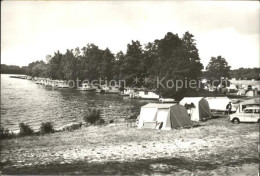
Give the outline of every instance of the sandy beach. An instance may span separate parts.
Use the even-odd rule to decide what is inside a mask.
[[[57,174],[61,173],[72,174],[132,174],[137,173],[142,174],[162,174],[167,173],[182,174],[188,174],[195,173],[209,175],[207,174],[250,175],[254,175],[258,173],[258,153],[257,149],[258,133],[258,124],[242,124],[236,125],[229,122],[225,117],[221,119],[213,119],[206,122],[201,122],[199,126],[191,129],[182,129],[167,131],[162,131],[139,129],[135,127],[128,127],[123,123],[100,126],[83,127],[72,132],[61,132],[43,136],[32,136],[1,141],[1,170],[3,174]]]

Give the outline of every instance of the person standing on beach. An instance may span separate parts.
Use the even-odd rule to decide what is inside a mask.
[[[228,115],[231,114],[232,106],[231,102],[229,102],[226,107],[226,112],[227,110]]]

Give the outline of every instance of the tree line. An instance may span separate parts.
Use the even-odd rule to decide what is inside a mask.
[[[151,89],[158,88],[156,84],[158,78],[166,78],[163,80],[197,80],[202,76],[212,79],[220,79],[220,77],[233,77],[237,73],[230,71],[230,67],[225,59],[220,56],[216,57],[212,57],[206,68],[206,72],[202,73],[203,66],[200,60],[199,54],[194,36],[190,33],[186,32],[180,37],[179,35],[169,32],[161,39],[157,39],[142,45],[138,40],[132,41],[127,45],[127,49],[125,53],[121,51],[115,54],[111,52],[109,48],[101,49],[97,46],[93,44],[88,44],[82,48],[68,49],[65,53],[55,52],[53,56],[50,55],[46,56],[46,62],[42,61],[36,61],[31,63],[26,67],[21,69],[25,74],[38,77],[47,77],[52,79],[69,80],[96,80],[100,79],[105,80],[125,80],[127,86],[134,87],[143,87]],[[163,92],[171,95],[172,97],[177,92],[172,89],[165,89],[161,90],[159,88],[158,92]],[[139,82],[133,82],[134,78],[139,78]],[[5,69],[1,68],[1,73],[4,73]],[[240,68],[238,71],[242,71]]]
[[[168,32],[163,39],[158,40],[158,39],[143,45],[138,41],[132,41],[128,44],[126,53],[120,51],[114,55],[108,48],[102,49],[93,44],[88,44],[82,48],[69,49],[63,54],[58,51],[52,56],[48,56],[47,63],[40,61],[33,62],[28,65],[25,73],[32,76],[47,77],[52,79],[73,80],[78,79],[82,80],[86,79],[91,80],[95,79],[120,80],[125,79],[128,86],[147,87],[151,87],[156,79],[156,77],[164,77],[172,79],[196,78],[200,76],[203,66],[200,61],[198,50],[196,46],[195,40],[193,35],[187,32],[181,37],[176,34]],[[150,82],[144,83],[141,81],[136,85],[134,85],[133,80],[136,76],[142,80],[145,78],[149,78]]]
[[[235,69],[230,71],[230,73],[229,73],[231,78],[241,79],[245,79],[252,80],[250,79],[260,80],[260,68],[238,68],[240,69]]]
[[[26,68],[26,66],[21,67],[14,65],[9,65],[1,64],[0,71],[1,69],[1,73],[6,74],[25,74]]]

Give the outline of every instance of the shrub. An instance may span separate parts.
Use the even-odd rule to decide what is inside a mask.
[[[94,124],[101,119],[100,110],[98,110],[94,108],[95,109],[89,109],[87,113],[84,117],[84,121],[91,124]]]
[[[19,132],[20,136],[32,135],[34,132],[33,130],[29,125],[25,124],[22,122],[23,123],[19,123],[20,133]]]
[[[100,119],[98,122],[99,125],[105,124],[105,120],[104,119]]]
[[[9,131],[9,129],[1,127],[0,128],[0,138],[3,139],[7,138],[14,137],[14,134]]]
[[[138,115],[137,113],[133,114],[127,119],[137,119]]]
[[[40,133],[44,134],[49,133],[53,133],[54,132],[54,128],[52,123],[50,122],[42,122],[40,128]]]
[[[110,120],[109,123],[114,123],[114,120]]]

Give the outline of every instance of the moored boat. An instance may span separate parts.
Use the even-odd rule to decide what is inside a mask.
[[[26,79],[28,80],[32,80],[32,76],[27,76]]]
[[[17,75],[15,76],[8,76],[11,78],[26,79],[27,76],[23,75]]]
[[[96,91],[96,88],[94,87],[89,83],[82,83],[81,87],[78,87],[77,90],[82,91],[88,91],[92,92]]]
[[[135,89],[135,91],[130,93],[129,96],[129,98],[134,99],[140,99],[155,100],[159,100],[159,96],[160,97],[155,91],[151,90],[139,89]]]
[[[69,88],[69,85],[66,81],[60,80],[59,79],[57,87],[60,88]]]
[[[109,94],[120,94],[120,91],[119,86],[113,86],[101,85],[101,89],[102,89],[104,93]]]
[[[125,87],[121,92],[120,95],[123,96],[130,96],[130,94],[134,92],[134,89],[133,88],[129,88]]]
[[[176,102],[175,99],[169,98],[161,98],[160,97],[159,102],[164,103],[175,103]]]

